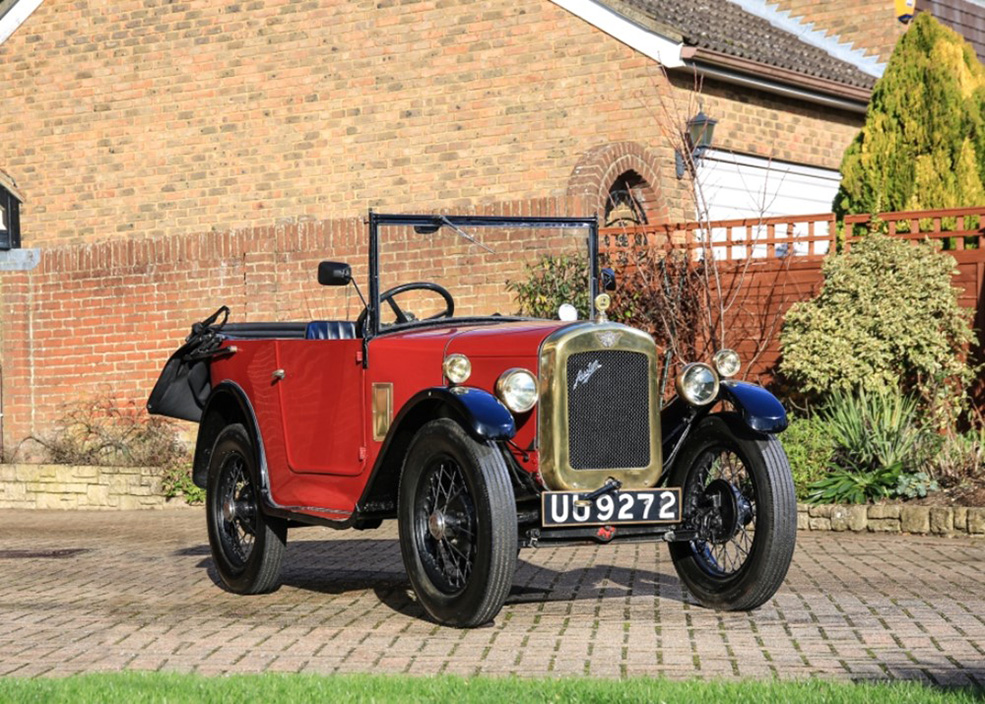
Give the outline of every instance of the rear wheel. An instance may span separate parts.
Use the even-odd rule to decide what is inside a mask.
[[[726,413],[708,416],[699,423],[688,440],[671,475],[671,485],[683,487],[683,519],[699,531],[700,539],[670,544],[671,557],[678,574],[691,593],[705,606],[725,610],[748,610],[758,607],[773,596],[784,580],[792,558],[796,536],[796,500],[789,464],[781,445],[775,437],[752,433],[736,414]]]
[[[425,425],[413,439],[406,458],[399,488],[398,517],[401,551],[411,584],[421,604],[432,617],[443,624],[464,628],[485,624],[497,615],[509,593],[516,566],[517,549],[517,523],[514,494],[503,457],[493,445],[476,442],[455,421],[435,420]]]
[[[243,594],[254,594],[274,591],[279,585],[279,575],[286,542],[287,525],[283,520],[265,516],[261,510],[259,490],[255,480],[258,475],[256,453],[245,427],[240,424],[230,424],[220,433],[214,446],[209,467],[206,498],[208,533],[213,559],[222,582],[231,591]]]

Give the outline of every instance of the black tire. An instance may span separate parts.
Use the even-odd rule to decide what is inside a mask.
[[[280,570],[285,549],[287,529],[286,521],[263,515],[257,483],[257,458],[253,444],[244,426],[240,424],[231,424],[222,430],[215,443],[208,470],[206,508],[209,540],[213,559],[222,582],[231,591],[242,594],[256,594],[274,591],[278,588]]]
[[[685,520],[697,524],[699,516],[715,528],[712,538],[670,544],[671,557],[680,578],[690,592],[705,606],[722,610],[751,610],[771,599],[783,582],[791,562],[796,540],[796,497],[788,461],[779,441],[775,437],[753,433],[736,414],[724,413],[705,417],[694,430],[672,471],[669,485],[683,487],[682,507]],[[710,508],[716,496],[719,509]]]
[[[511,588],[517,557],[517,523],[514,493],[503,457],[494,445],[476,442],[454,421],[442,419],[429,422],[418,431],[408,449],[400,481],[398,504],[399,533],[402,556],[412,586],[422,606],[438,623],[461,628],[475,627],[488,622],[498,614]]]

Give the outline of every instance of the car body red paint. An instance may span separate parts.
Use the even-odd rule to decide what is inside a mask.
[[[715,378],[713,399],[676,398],[661,406],[660,358],[650,335],[604,319],[605,296],[596,296],[614,275],[597,270],[597,224],[591,219],[381,215],[370,213],[369,301],[357,321],[317,320],[298,323],[229,323],[226,307],[194,327],[184,346],[170,358],[147,404],[150,411],[200,422],[192,479],[207,490],[206,512],[213,555],[222,583],[236,592],[251,593],[275,589],[288,527],[312,524],[365,530],[397,517],[404,563],[423,607],[439,622],[457,626],[477,626],[495,616],[509,591],[518,547],[581,541],[662,540],[670,543],[681,576],[704,602],[728,608],[753,608],[778,589],[792,550],[796,515],[788,469],[769,443],[787,422],[781,405],[762,388]],[[561,258],[586,262],[583,284],[570,287],[571,302],[590,301],[590,320],[564,322],[501,314],[517,306],[515,281]],[[695,479],[713,454],[738,456],[751,484],[732,475]],[[353,286],[351,268],[345,263],[322,262],[318,281],[329,286]],[[443,364],[451,355],[469,360],[468,379],[448,379]],[[398,286],[380,292],[380,271],[386,265],[403,274]],[[714,552],[724,545],[745,553],[740,565]],[[732,405],[736,414],[708,414],[718,401]],[[511,255],[529,269],[505,275]],[[780,560],[785,569],[765,571],[764,560]],[[511,397],[502,383],[510,374],[517,385]],[[548,497],[556,515],[543,515]],[[697,373],[716,375],[707,365]]]

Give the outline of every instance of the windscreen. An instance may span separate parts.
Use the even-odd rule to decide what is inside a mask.
[[[516,316],[558,319],[558,308],[564,304],[573,306],[580,320],[588,315],[590,291],[588,227],[520,227],[457,225],[449,221],[439,226],[418,227],[380,223],[378,234],[378,263],[381,321],[382,328],[415,324],[427,320],[500,316]],[[389,297],[383,295],[392,290],[400,291]]]

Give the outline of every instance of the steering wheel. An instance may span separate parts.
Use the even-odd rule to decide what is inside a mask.
[[[380,295],[379,299],[380,303],[387,302],[396,317],[395,323],[400,324],[409,322],[410,319],[394,300],[395,296],[413,290],[424,290],[436,293],[443,298],[446,307],[434,315],[428,316],[425,320],[453,317],[454,309],[454,301],[449,291],[436,283],[421,281],[402,284],[387,290]],[[357,331],[362,331],[368,315],[368,308],[364,308],[356,320],[355,326]]]

